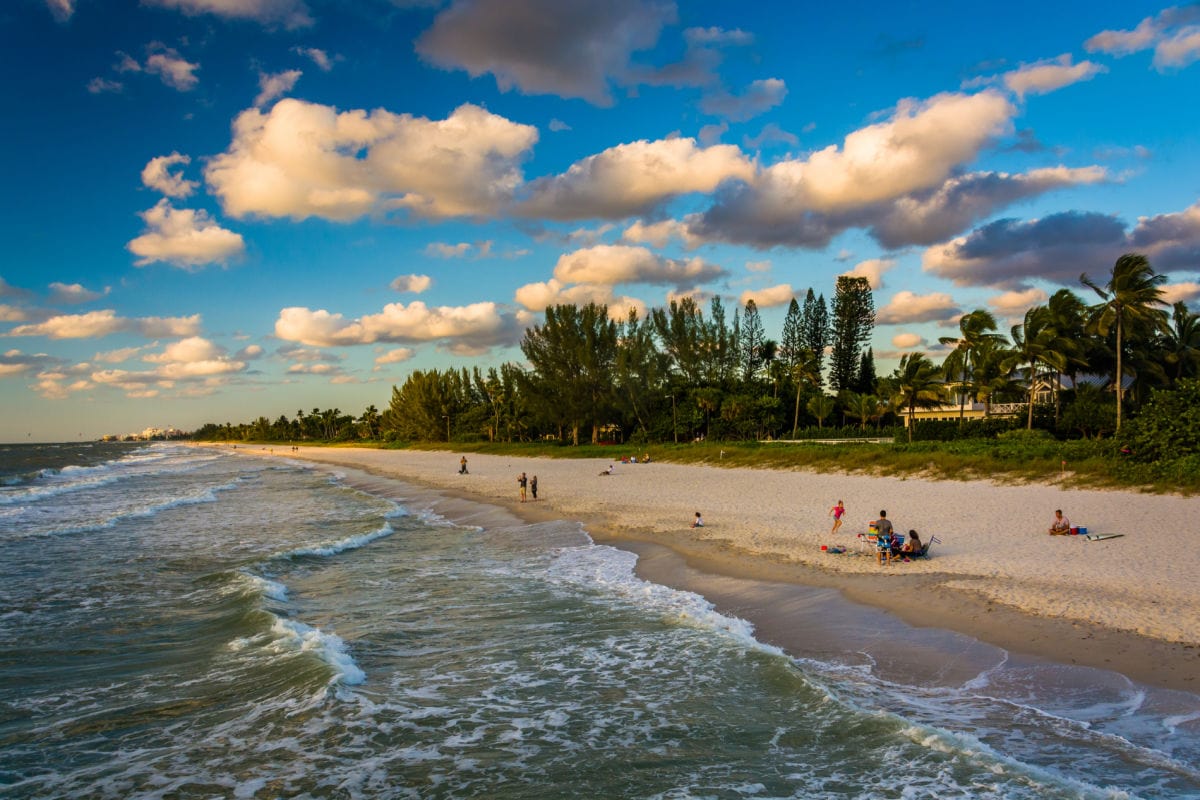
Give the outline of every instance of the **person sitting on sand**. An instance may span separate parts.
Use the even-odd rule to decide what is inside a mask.
[[[600,472],[599,475],[604,476],[612,475],[614,472],[614,465],[610,464],[608,468]]]
[[[704,524],[701,512],[697,511],[693,520],[691,524],[691,528],[699,528],[704,527]]]
[[[916,554],[920,552],[923,546],[917,531],[910,529],[905,543],[900,549],[900,553],[905,555],[912,554]]]
[[[1061,509],[1055,511],[1055,517],[1048,531],[1049,535],[1069,535],[1071,526],[1069,519],[1064,516]]]

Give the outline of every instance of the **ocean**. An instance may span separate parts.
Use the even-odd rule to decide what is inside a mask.
[[[520,523],[480,507],[479,524],[443,518],[436,492],[344,469],[176,444],[0,445],[0,797],[24,798],[1200,798],[1200,696],[1139,685],[1115,673],[1030,661],[957,636],[933,646],[894,620],[838,651],[786,652],[759,642],[748,622],[718,612],[706,598],[639,580],[632,552],[594,544],[578,522]],[[948,650],[970,652],[971,669],[927,669],[910,681],[897,661],[944,659]]]

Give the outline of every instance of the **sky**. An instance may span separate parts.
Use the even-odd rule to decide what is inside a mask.
[[[549,304],[601,302],[618,318],[686,296],[760,308],[768,337],[778,338],[787,302],[811,289],[831,301],[837,275],[864,275],[874,289],[876,367],[888,373],[901,353],[918,350],[939,361],[962,313],[986,307],[1007,327],[1063,286],[1084,294],[1080,273],[1102,281],[1120,254],[1140,251],[1167,280],[1167,299],[1194,303],[1200,291],[1200,4],[1085,1],[761,3],[644,0],[7,0],[0,9],[0,422],[0,441],[70,441],[168,426],[184,429],[334,407],[356,415],[372,404],[382,409],[412,370],[524,363],[518,342]]]

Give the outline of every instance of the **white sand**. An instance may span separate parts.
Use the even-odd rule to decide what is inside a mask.
[[[470,475],[458,475],[459,453],[333,448],[274,448],[273,454],[347,465],[511,504],[517,497],[517,476],[522,471],[539,477],[539,511],[570,519],[595,520],[614,530],[690,535],[723,542],[738,549],[836,571],[863,573],[926,573],[955,591],[971,592],[1031,614],[1075,620],[1173,642],[1200,643],[1200,615],[1195,592],[1200,574],[1200,499],[1116,491],[1062,489],[1056,486],[937,481],[661,463],[617,465],[614,476],[598,475],[609,464],[595,459],[550,459],[468,454]],[[856,550],[857,537],[882,508],[902,533],[914,527],[925,540],[938,535],[929,560],[879,566],[874,556],[831,555],[820,551],[820,544],[840,544]],[[1123,533],[1125,537],[1097,542],[1046,533],[1056,508],[1092,533]],[[831,536],[828,509],[840,498],[848,509],[839,535]],[[688,527],[696,510],[703,512],[706,528],[691,532]]]

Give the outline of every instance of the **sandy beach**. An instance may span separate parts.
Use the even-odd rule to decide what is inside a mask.
[[[1194,602],[1200,556],[1191,525],[1200,510],[1200,499],[1116,491],[1066,489],[1050,485],[1003,485],[978,481],[958,482],[661,463],[617,464],[613,475],[599,475],[610,463],[592,459],[545,459],[469,454],[469,475],[458,475],[460,453],[346,448],[252,448],[239,450],[348,466],[503,506],[527,519],[554,518],[580,520],[595,540],[640,552],[639,572],[647,579],[701,593],[725,610],[754,622],[763,637],[786,647],[789,627],[778,600],[789,584],[835,588],[851,600],[886,609],[910,624],[954,630],[1012,651],[1063,662],[1112,669],[1147,684],[1192,691],[1200,688],[1200,614]],[[925,540],[937,535],[930,559],[881,565],[857,538],[883,508],[900,532],[915,528]],[[1123,533],[1123,537],[1093,542],[1074,536],[1046,535],[1056,508],[1093,533]],[[538,501],[519,502],[517,475],[538,476]],[[843,499],[848,512],[839,534],[831,535],[830,506]],[[722,592],[728,579],[752,583],[764,591]],[[703,512],[705,528],[689,528],[695,511]],[[845,555],[821,551],[821,545],[847,547]]]

